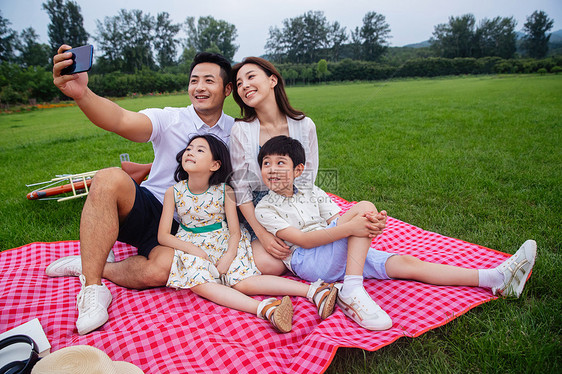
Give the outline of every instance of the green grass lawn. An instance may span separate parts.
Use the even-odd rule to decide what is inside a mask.
[[[394,217],[425,229],[513,254],[526,239],[533,238],[538,242],[538,257],[533,275],[521,299],[493,301],[476,308],[448,324],[414,339],[404,338],[375,352],[366,352],[356,349],[339,349],[327,373],[414,372],[560,372],[562,364],[562,276],[561,240],[562,206],[562,75],[517,75],[405,80],[289,88],[289,96],[294,106],[305,111],[316,122],[320,151],[320,186],[348,200],[370,200]],[[0,116],[0,251],[32,242],[79,239],[79,218],[83,200],[63,201],[26,201],[26,184],[50,179],[56,174],[85,172],[119,164],[119,154],[127,151],[134,162],[150,162],[153,156],[151,144],[134,144],[94,127],[77,107],[52,109]],[[121,106],[135,111],[148,107],[181,106],[188,104],[188,96],[159,96],[119,100]],[[224,110],[235,117],[240,112],[230,97]]]

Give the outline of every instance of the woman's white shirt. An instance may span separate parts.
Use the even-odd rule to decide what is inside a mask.
[[[251,122],[236,121],[232,129],[230,139],[230,150],[232,165],[234,172],[232,183],[238,206],[253,200],[253,191],[266,191],[267,187],[263,183],[257,158],[260,148],[259,140],[260,136],[260,123],[257,118]],[[318,143],[315,124],[310,118],[306,117],[300,120],[294,120],[287,117],[289,136],[300,141],[304,148],[306,157],[306,161],[303,174],[294,181],[299,188],[313,187],[318,171]]]

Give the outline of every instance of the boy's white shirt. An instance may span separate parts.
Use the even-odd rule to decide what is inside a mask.
[[[323,190],[316,186],[312,186],[312,188],[306,188],[296,189],[292,197],[286,197],[270,190],[267,195],[262,198],[255,208],[255,216],[265,229],[274,235],[279,231],[291,227],[295,227],[304,232],[308,232],[326,228],[328,225],[327,220],[340,212],[341,208],[331,200],[331,199]],[[291,254],[283,260],[286,266],[291,270],[290,264],[292,253],[298,246],[292,243],[285,241],[291,248]]]

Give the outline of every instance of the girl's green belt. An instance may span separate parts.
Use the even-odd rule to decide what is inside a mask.
[[[184,230],[195,233],[204,233],[214,231],[222,228],[222,222],[217,222],[213,224],[200,227],[187,227],[181,223],[180,224],[180,225]]]

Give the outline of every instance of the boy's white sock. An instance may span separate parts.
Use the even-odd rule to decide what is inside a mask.
[[[479,284],[477,285],[480,287],[489,288],[500,287],[503,283],[504,279],[503,274],[495,268],[490,269],[478,269]]]
[[[340,291],[340,295],[343,297],[348,297],[348,296],[355,288],[359,287],[363,287],[363,280],[364,280],[363,276],[359,275],[345,275],[342,288]]]

